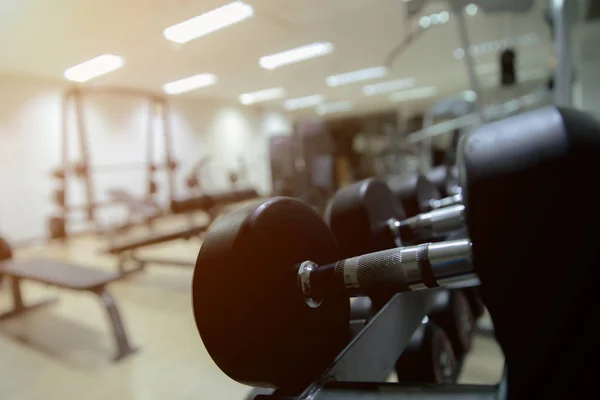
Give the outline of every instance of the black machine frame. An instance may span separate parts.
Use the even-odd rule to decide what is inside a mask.
[[[447,384],[423,385],[409,385],[401,383],[389,383],[385,382],[396,361],[409,343],[412,335],[426,314],[432,310],[442,290],[432,290],[401,293],[396,295],[370,319],[364,328],[360,330],[327,370],[316,380],[300,393],[284,393],[278,390],[269,395],[257,395],[254,399],[317,400],[366,399],[372,400],[426,399],[432,398],[493,400],[504,398],[505,380],[495,385]]]

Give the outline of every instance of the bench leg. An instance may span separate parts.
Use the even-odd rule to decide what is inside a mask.
[[[126,252],[119,255],[118,269],[120,276],[125,276],[129,274],[143,270],[145,266],[144,262],[136,258],[135,254],[131,252]],[[126,266],[133,263],[136,266],[129,268]]]
[[[102,289],[97,292],[107,312],[112,329],[117,349],[117,353],[113,361],[118,361],[135,352],[137,350],[131,347],[125,330],[122,321],[116,302],[113,298],[105,289]]]
[[[22,298],[21,284],[21,279],[17,277],[12,276],[10,277],[11,283],[11,288],[13,300],[13,309],[7,312],[0,314],[0,320],[3,320],[12,317],[20,315],[24,313],[43,306],[51,304],[57,301],[57,298],[46,299],[29,305],[25,305]]]

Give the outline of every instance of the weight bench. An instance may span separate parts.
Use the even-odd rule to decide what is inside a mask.
[[[129,212],[129,221],[119,228],[125,229],[135,224],[134,219],[138,217],[152,229],[152,222],[159,217],[166,215],[161,208],[156,203],[150,199],[138,198],[123,189],[113,189],[108,192],[111,199],[126,206]]]
[[[20,315],[45,305],[55,302],[56,298],[48,299],[32,304],[24,304],[21,288],[21,281],[25,280],[76,291],[86,291],[98,295],[107,313],[112,328],[117,350],[114,361],[120,360],[136,351],[130,344],[115,300],[106,290],[106,285],[120,278],[118,274],[67,263],[61,261],[45,259],[32,259],[34,260],[12,261],[14,260],[0,262],[0,278],[6,277],[11,281],[13,304],[13,309],[0,315],[0,320]]]
[[[118,268],[120,274],[123,275],[142,270],[148,264],[163,264],[186,267],[194,267],[195,263],[191,261],[187,262],[178,260],[168,259],[141,259],[135,255],[135,250],[154,245],[182,239],[188,240],[192,237],[197,236],[205,232],[208,228],[208,224],[187,229],[166,233],[168,234],[153,234],[145,237],[137,238],[114,245],[102,251],[119,257]],[[126,264],[132,262],[137,265],[132,268],[126,268]]]

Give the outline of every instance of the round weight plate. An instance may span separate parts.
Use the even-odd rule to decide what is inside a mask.
[[[450,341],[456,357],[459,358],[463,357],[471,348],[474,324],[474,320],[468,300],[464,293],[459,290],[453,290],[449,292],[449,300],[444,309],[435,312],[430,315],[431,320],[439,327],[444,330]]]
[[[415,333],[419,335],[420,342],[417,347],[407,348],[401,355],[396,364],[396,372],[398,377],[398,381],[402,383],[452,383],[456,380],[457,364],[452,347],[445,332],[434,324],[428,323],[421,326]]]
[[[440,191],[436,188],[434,184],[429,181],[425,175],[419,175],[417,179],[416,188],[416,196],[419,207],[420,212],[425,212],[430,210],[431,208],[429,204],[430,200],[437,200],[441,198]]]
[[[335,261],[338,257],[335,240],[326,224],[309,206],[297,200],[280,197],[239,209],[221,218],[208,233],[198,255],[193,278],[193,306],[197,327],[208,352],[219,367],[234,380],[255,386],[287,388],[302,388],[321,374],[348,342],[350,309],[348,297],[327,296],[319,307],[311,308],[305,302],[297,284],[298,263],[308,260],[321,264]]]
[[[424,211],[428,211],[430,208],[428,204],[429,200],[442,198],[439,191],[436,188],[427,178],[422,175],[413,174],[390,178],[387,183],[393,194],[402,204],[407,217],[411,217]]]
[[[432,351],[431,355],[433,363],[434,381],[436,383],[454,383],[457,377],[457,364],[456,359],[450,340],[443,330],[433,324],[432,324],[427,327],[426,334],[426,339],[430,344]]]
[[[340,255],[344,258],[352,257],[363,254],[392,248],[398,246],[388,224],[391,219],[401,221],[405,219],[404,209],[386,184],[379,180],[371,178],[345,187],[337,191],[328,203],[325,215],[325,219],[334,235],[340,249]]]

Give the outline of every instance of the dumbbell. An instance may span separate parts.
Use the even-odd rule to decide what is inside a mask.
[[[456,187],[454,192],[447,197],[443,197],[438,189],[424,174],[411,174],[396,176],[388,179],[387,183],[390,188],[396,197],[402,204],[406,211],[407,216],[412,216],[424,212],[454,205],[462,204],[462,195],[460,191],[460,187]]]
[[[337,191],[328,203],[325,218],[337,242],[341,257],[348,258],[401,246],[406,243],[414,244],[417,238],[432,239],[441,235],[464,227],[464,205],[459,205],[445,208],[404,219],[404,210],[387,185],[378,179],[371,178],[348,186]],[[471,348],[471,337],[473,330],[474,318],[466,295],[457,289],[445,294],[432,315],[432,320],[445,330],[451,341],[456,357],[460,359]],[[375,307],[380,308],[392,297],[393,291],[389,293],[380,290],[372,295]]]
[[[584,218],[554,218],[580,206],[583,199],[589,199],[589,191],[573,178],[596,168],[600,153],[600,124],[580,113],[547,107],[478,128],[461,142],[459,154],[468,239],[422,244],[377,252],[340,261],[335,238],[326,224],[310,207],[294,199],[276,198],[239,209],[221,218],[208,233],[197,258],[192,287],[195,320],[206,349],[220,368],[233,379],[258,386],[299,387],[309,383],[321,374],[348,343],[349,297],[378,290],[404,291],[421,289],[427,286],[457,284],[472,276],[471,258],[482,285],[483,298],[494,322],[496,336],[505,354],[509,374],[507,381],[508,391],[517,397],[542,391],[549,396],[548,384],[555,389],[559,383],[545,379],[560,370],[572,389],[580,378],[563,367],[566,363],[546,361],[558,356],[564,362],[566,355],[555,351],[571,342],[569,356],[579,355],[585,366],[595,366],[595,357],[589,356],[589,345],[584,341],[568,342],[575,330],[562,328],[570,321],[591,321],[599,313],[593,308],[581,308],[600,276],[595,232],[600,221],[600,210],[589,206]],[[548,251],[556,241],[556,232],[570,232],[560,237],[562,248],[572,251]],[[593,341],[593,335],[581,331],[580,336]]]

